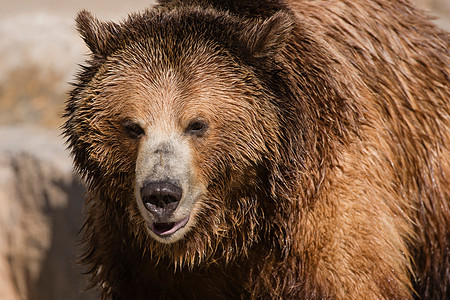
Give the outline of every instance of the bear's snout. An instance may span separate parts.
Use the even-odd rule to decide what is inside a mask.
[[[170,217],[176,208],[177,208],[182,196],[182,188],[176,183],[166,180],[161,181],[146,181],[140,191],[141,193],[142,200],[147,210],[154,215],[159,222],[163,222]]]
[[[191,213],[195,214],[194,206],[204,189],[196,180],[192,161],[190,145],[184,137],[174,132],[165,132],[153,127],[146,128],[147,135],[141,141],[136,162],[135,195],[140,212],[148,227],[148,233],[156,240],[163,243],[172,243],[182,238],[195,222],[195,218],[191,218]]]

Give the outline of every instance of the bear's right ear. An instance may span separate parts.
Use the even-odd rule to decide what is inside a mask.
[[[280,51],[284,47],[292,32],[294,27],[294,20],[292,15],[286,12],[280,11],[264,21],[261,21],[255,24],[252,23],[250,27],[244,26],[242,29],[242,33],[240,37],[241,43],[245,47],[240,51],[247,51],[244,54],[255,57],[270,56]]]
[[[89,12],[85,10],[83,10],[78,13],[76,20],[77,28],[83,39],[93,54],[105,57],[112,53],[118,47],[117,38],[119,34],[120,30],[120,26],[112,22],[101,22],[96,18]]]

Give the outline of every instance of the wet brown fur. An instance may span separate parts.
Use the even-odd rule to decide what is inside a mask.
[[[80,32],[94,55],[80,73],[67,105],[65,131],[77,169],[90,184],[86,204],[87,219],[84,227],[85,253],[83,260],[102,299],[207,299],[213,298],[316,299],[443,299],[450,294],[450,89],[449,34],[435,27],[424,14],[405,1],[372,0],[362,1],[223,1],[163,1],[159,6],[131,16],[120,24],[99,22],[87,12],[81,12],[77,20]],[[192,141],[197,177],[208,189],[194,208],[195,226],[181,241],[171,244],[160,244],[148,236],[134,196],[134,172],[138,143],[125,135],[120,123],[125,119],[138,117],[167,128],[181,128],[198,115],[207,116],[213,127],[206,139]]]

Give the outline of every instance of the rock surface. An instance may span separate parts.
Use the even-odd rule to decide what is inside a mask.
[[[85,278],[81,275],[82,271],[75,263],[79,250],[77,234],[82,224],[82,206],[84,187],[72,172],[71,162],[68,157],[62,140],[55,131],[33,128],[0,127],[0,295],[0,299],[94,299],[92,293],[81,292],[86,285]]]

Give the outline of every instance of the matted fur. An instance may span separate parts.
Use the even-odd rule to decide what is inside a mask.
[[[89,184],[86,206],[87,217],[84,229],[85,254],[82,261],[89,266],[93,287],[99,288],[101,299],[197,298],[336,299],[441,299],[449,295],[450,283],[450,137],[449,34],[435,27],[423,13],[404,1],[377,0],[355,1],[240,1],[163,1],[157,6],[139,14],[134,14],[120,24],[100,22],[84,10],[77,18],[78,29],[93,54],[78,76],[66,108],[64,131],[77,168]],[[181,240],[170,244],[159,243],[150,237],[137,206],[134,190],[135,167],[139,142],[125,136],[121,123],[126,118],[146,119],[152,126],[180,128],[185,120],[200,113],[205,114],[213,125],[205,139],[190,142],[194,155],[196,179],[207,187],[191,213],[193,226]]]

